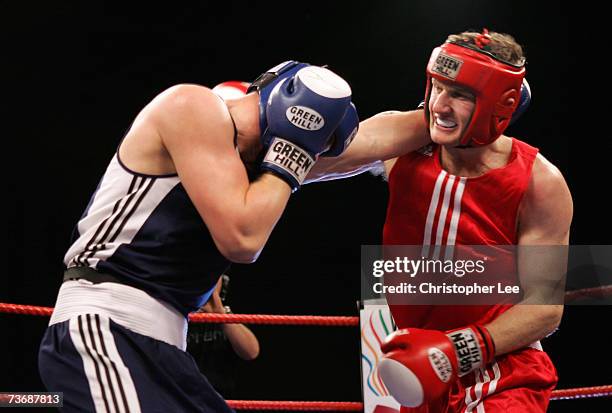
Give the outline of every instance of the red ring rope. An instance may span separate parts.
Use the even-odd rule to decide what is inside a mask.
[[[578,299],[585,298],[598,298],[600,299],[610,297],[612,296],[612,285],[605,285],[607,286],[602,286],[582,289],[570,291],[565,292],[565,302],[570,302]]]
[[[266,324],[285,325],[308,325],[331,326],[359,326],[359,317],[335,316],[296,316],[274,315],[223,314],[201,313],[192,313],[188,316],[191,322],[232,323]],[[601,286],[565,292],[565,301],[568,302],[587,297],[592,298],[606,298],[612,296],[612,285]],[[43,307],[5,303],[0,303],[0,313],[8,313],[25,314],[41,316],[50,316],[54,309],[50,307]]]
[[[333,316],[302,316],[268,315],[228,314],[192,313],[188,316],[191,322],[235,323],[293,325],[342,326],[359,326],[359,317]],[[238,410],[279,410],[302,411],[363,411],[363,404],[359,402],[333,402],[275,401],[233,400],[227,402],[231,407]],[[612,396],[612,385],[554,390],[550,400],[561,400]],[[5,303],[0,303],[0,313],[24,314],[42,316],[50,316],[54,308]],[[612,295],[612,286],[599,287],[574,291],[566,293],[567,301],[583,297],[604,297]]]
[[[189,313],[189,321],[199,323],[205,322],[218,323],[237,323],[258,324],[281,325],[306,325],[329,326],[359,326],[359,317],[337,316],[311,316],[301,315],[297,316],[279,315],[226,314],[201,313]],[[50,316],[54,309],[50,307],[40,307],[29,305],[24,305],[4,303],[0,303],[0,313],[28,314],[38,316]]]
[[[363,411],[363,403],[359,402],[334,402],[312,401],[265,401],[243,400],[227,400],[228,404],[234,409],[239,410],[274,410],[297,411],[310,411],[314,410],[321,411]],[[561,389],[553,391],[550,400],[557,400],[578,399],[582,398],[612,396],[612,385],[589,387],[569,389]]]
[[[264,401],[242,400],[228,400],[227,402],[230,407],[237,410],[273,410],[296,411],[363,411],[363,403],[359,402],[346,402],[300,401]]]
[[[280,315],[226,314],[204,313],[190,313],[189,318],[190,322],[203,323],[201,322],[224,323],[268,324],[275,325],[306,325],[329,326],[359,326],[359,317],[337,316],[309,316],[305,315],[295,316]]]
[[[554,390],[550,399],[551,400],[576,399],[582,398],[597,397],[607,397],[612,396],[612,385],[606,385],[602,386],[588,387],[581,388],[565,389]]]

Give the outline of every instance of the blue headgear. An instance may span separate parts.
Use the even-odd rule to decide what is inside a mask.
[[[287,79],[294,76],[300,69],[311,65],[290,60],[282,63],[270,69],[256,78],[251,84],[247,90],[247,94],[253,91],[259,92],[260,101],[259,110],[259,120],[263,146],[268,147],[271,137],[267,132],[268,127],[266,114],[269,97],[275,86]]]
[[[272,138],[268,131],[268,126],[266,114],[270,96],[273,90],[283,82],[294,77],[300,70],[311,65],[307,63],[302,63],[290,60],[282,63],[270,69],[256,78],[251,84],[247,90],[247,94],[253,91],[259,92],[259,119],[261,136],[261,140],[264,147],[268,147]],[[346,111],[345,117],[338,127],[330,143],[330,148],[320,156],[337,156],[341,154],[350,143],[358,130],[353,128],[353,124],[358,124],[359,120],[355,106],[351,102],[349,110]],[[351,130],[344,130],[349,126]]]

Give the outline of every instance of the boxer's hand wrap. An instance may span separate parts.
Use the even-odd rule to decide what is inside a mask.
[[[330,138],[344,117],[350,105],[351,90],[346,81],[327,69],[314,66],[309,66],[299,70],[296,75],[281,82],[273,89],[267,102],[266,117],[268,126],[262,135],[262,141],[267,150],[261,166],[262,169],[274,173],[286,181],[294,191],[298,189],[316,160],[319,154],[330,149],[332,143]]]
[[[478,325],[445,332],[419,329],[401,329],[390,335],[381,346],[384,356],[378,367],[381,379],[391,394],[400,404],[410,407],[417,407],[428,403],[441,397],[449,391],[452,381],[490,362],[494,355],[494,346],[488,331]]]

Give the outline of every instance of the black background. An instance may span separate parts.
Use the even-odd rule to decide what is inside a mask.
[[[445,40],[446,34],[484,27],[513,34],[525,49],[533,98],[529,111],[507,133],[533,144],[564,173],[574,197],[575,211],[571,244],[609,244],[606,200],[609,183],[606,160],[609,149],[606,67],[596,49],[606,38],[595,33],[597,10],[581,5],[564,6],[547,2],[495,1],[266,2],[224,1],[215,2],[150,3],[36,2],[1,3],[3,97],[5,132],[3,203],[8,209],[1,302],[53,306],[62,271],[62,258],[71,232],[124,132],[140,109],[165,88],[178,83],[196,83],[211,86],[226,80],[251,80],[267,68],[288,59],[328,65],[350,82],[361,119],[388,109],[408,110],[421,100],[424,90],[424,68],[432,48]],[[345,181],[308,185],[294,195],[257,264],[233,266],[230,298],[234,313],[355,315],[359,291],[359,245],[380,243],[387,198],[387,185],[378,178],[366,175]],[[259,359],[245,366],[239,377],[240,398],[290,400],[360,400],[358,331],[354,328],[254,326],[263,348]],[[543,343],[558,368],[561,388],[612,383],[612,361],[603,324],[610,325],[610,307],[567,307],[560,331]],[[42,391],[36,365],[37,348],[48,318],[0,314],[0,336],[4,349],[0,354],[0,391]],[[605,411],[612,403],[610,399],[551,402],[551,412],[582,410]]]

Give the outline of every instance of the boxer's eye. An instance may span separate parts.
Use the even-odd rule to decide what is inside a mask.
[[[476,99],[475,98],[473,94],[466,91],[459,90],[455,90],[451,92],[451,96],[456,99],[472,101]]]

